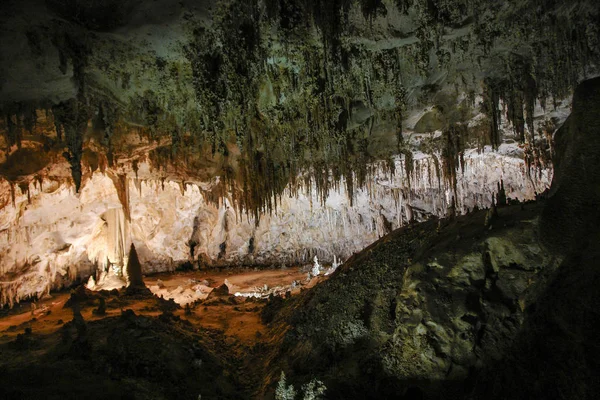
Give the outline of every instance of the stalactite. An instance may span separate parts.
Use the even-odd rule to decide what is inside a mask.
[[[355,206],[365,191],[372,202],[384,195],[373,177],[384,178],[380,170],[369,167],[373,161],[403,154],[402,162],[388,162],[389,168],[398,166],[397,178],[384,176],[397,187],[408,187],[405,193],[398,192],[397,218],[384,217],[400,225],[425,213],[419,203],[428,202],[441,215],[449,208],[464,209],[466,200],[460,177],[473,168],[485,169],[483,163],[473,167],[463,151],[470,132],[461,132],[463,121],[445,127],[441,147],[423,151],[434,157],[426,160],[415,159],[415,149],[402,140],[402,122],[408,110],[426,103],[445,89],[441,85],[420,86],[412,80],[420,72],[427,72],[431,60],[443,58],[444,34],[473,15],[473,29],[466,41],[475,54],[483,53],[484,109],[489,121],[489,137],[476,143],[482,148],[486,143],[497,149],[502,141],[500,103],[504,106],[520,140],[525,143],[525,164],[533,179],[545,169],[545,144],[536,143],[533,116],[535,102],[566,94],[586,65],[591,65],[593,44],[582,43],[582,26],[565,10],[552,25],[542,21],[490,21],[484,12],[471,15],[474,6],[483,12],[496,6],[481,2],[395,1],[400,11],[414,16],[419,42],[412,46],[383,50],[353,43],[351,29],[345,23],[353,1],[292,0],[271,2],[267,9],[273,23],[286,31],[283,49],[264,48],[264,40],[272,27],[262,19],[260,2],[226,2],[215,11],[214,29],[195,27],[186,53],[194,84],[193,113],[177,112],[169,93],[151,88],[132,100],[134,111],[85,88],[86,39],[52,32],[60,53],[60,67],[65,73],[72,62],[78,96],[52,108],[57,138],[66,145],[76,191],[80,191],[84,132],[91,110],[97,111],[105,135],[100,142],[106,149],[106,162],[114,167],[113,157],[127,153],[117,145],[122,129],[121,122],[132,115],[146,127],[136,128],[141,138],[170,139],[170,144],[159,143],[149,158],[161,176],[170,176],[159,183],[165,193],[177,179],[189,179],[197,160],[212,162],[221,181],[203,195],[210,204],[229,198],[235,211],[258,224],[265,213],[276,219],[285,195],[300,196],[305,189],[312,211],[324,206],[330,192],[343,192]],[[35,108],[25,104],[22,109],[2,110],[10,143],[19,144],[23,130],[35,127]],[[363,233],[378,228],[381,223],[370,214],[361,225],[358,215],[346,213],[327,215],[327,225],[348,224],[348,230]],[[377,127],[390,123],[398,145],[372,154]],[[373,22],[392,2],[375,0],[361,0],[356,3],[366,20]],[[124,174],[114,180],[126,220],[130,219],[128,183]],[[267,105],[255,104],[266,74],[269,82]],[[142,197],[136,156],[126,155],[137,177],[133,183]],[[32,233],[14,228],[6,233],[15,242]],[[463,85],[478,95],[475,80],[464,76]],[[473,202],[482,204],[488,201],[488,194],[479,194]],[[509,51],[491,52],[494,40]],[[364,110],[368,115],[363,122],[352,110]],[[230,150],[237,144],[242,156],[238,160]],[[190,195],[183,181],[180,185],[181,196]],[[525,2],[522,9],[526,11],[536,2]],[[11,184],[13,206],[17,196]],[[307,24],[298,15],[310,16]],[[424,82],[433,76],[428,75],[418,79]],[[212,145],[214,157],[208,161],[210,150]],[[186,167],[182,176],[172,177]],[[513,39],[506,32],[517,32]],[[462,44],[450,43],[459,50]],[[457,91],[464,89],[459,82]]]
[[[126,252],[129,234],[129,224],[122,209],[119,208],[108,209],[105,215],[107,226],[107,238],[108,248],[106,254],[111,265],[115,265],[118,266],[122,275],[122,269],[126,264]]]
[[[126,174],[118,174],[116,175],[112,174],[108,174],[112,181],[116,190],[119,200],[123,208],[123,212],[126,219],[130,222],[131,218],[129,200],[129,190],[128,179]]]
[[[36,175],[35,178],[35,183],[36,181],[39,185],[39,191],[42,192],[43,190],[43,175]]]
[[[142,180],[136,177],[133,181],[136,188],[140,197],[142,196]]]
[[[64,131],[68,151],[63,154],[71,166],[71,171],[76,190],[78,193],[81,186],[82,172],[81,162],[83,151],[83,137],[86,130],[89,118],[89,109],[85,99],[80,94],[77,99],[72,99],[66,102],[61,103],[53,109],[55,121],[57,127],[57,135],[60,131]]]
[[[11,195],[12,205],[14,207],[16,207],[16,200],[15,185],[13,182],[9,182]]]
[[[485,84],[483,105],[484,111],[490,118],[490,124],[489,139],[493,149],[498,149],[501,142],[501,133],[499,129],[500,123],[500,114],[498,107],[500,100],[500,96],[494,82],[489,79]]]
[[[8,112],[5,116],[6,130],[4,133],[9,146],[12,146],[16,144],[21,149],[22,133],[20,126],[20,123],[18,114],[14,116],[16,123],[13,120],[13,114]]]

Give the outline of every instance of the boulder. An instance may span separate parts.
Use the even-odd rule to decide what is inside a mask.
[[[209,298],[229,296],[229,289],[227,285],[228,284],[223,283],[222,285],[212,290],[209,295]]]

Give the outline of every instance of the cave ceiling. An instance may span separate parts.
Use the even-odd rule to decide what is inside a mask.
[[[111,170],[121,174],[137,174],[140,163],[147,163],[154,178],[210,184],[213,196],[228,192],[239,209],[256,212],[276,206],[272,202],[286,185],[314,183],[323,194],[343,178],[350,191],[368,181],[370,163],[402,155],[408,161],[416,149],[410,139],[412,133],[443,132],[419,144],[419,151],[441,153],[444,169],[456,169],[463,149],[485,146],[498,147],[502,141],[501,119],[507,117],[518,140],[526,145],[536,134],[533,121],[535,103],[550,109],[557,100],[568,97],[579,80],[595,74],[600,54],[598,15],[600,6],[594,1],[548,0],[218,0],[207,1],[69,0],[3,1],[0,5],[0,175],[15,184],[67,175],[77,191],[93,170]]]

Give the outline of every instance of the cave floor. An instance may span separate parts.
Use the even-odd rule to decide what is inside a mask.
[[[246,294],[255,293],[265,295],[265,284],[271,292],[280,293],[289,291],[294,295],[300,292],[300,284],[296,289],[291,289],[292,282],[303,282],[302,288],[312,287],[318,280],[306,282],[307,273],[303,267],[291,267],[287,268],[267,269],[234,268],[230,269],[192,271],[154,274],[145,278],[146,285],[158,296],[163,295],[165,299],[173,298],[181,307],[190,302],[191,314],[182,307],[172,313],[190,321],[194,326],[223,331],[225,335],[249,344],[255,342],[257,337],[264,333],[265,327],[261,322],[259,314],[265,302],[239,296],[233,301],[207,301],[208,292],[203,296],[190,299],[185,297],[198,282],[207,283],[210,289],[219,287],[227,281],[231,294],[238,293]],[[50,295],[37,302],[34,309],[31,302],[20,303],[0,318],[0,345],[13,340],[27,328],[39,334],[50,334],[57,331],[64,322],[70,321],[73,317],[72,310],[65,306],[70,296],[71,291],[61,291]],[[93,321],[121,315],[121,309],[132,309],[137,315],[156,316],[161,314],[160,310],[152,306],[153,298],[124,300],[116,306],[108,304],[105,316],[93,313],[94,307],[85,307],[80,311],[85,321]]]
[[[270,304],[269,294],[293,296],[325,279],[321,277],[308,280],[306,269],[298,267],[271,269],[228,269],[166,273],[145,277],[146,287],[156,290],[159,286],[164,300],[146,290],[129,294],[126,290],[93,292],[82,287],[69,291],[59,292],[37,302],[35,309],[28,303],[22,303],[0,316],[0,398],[22,399],[47,398],[147,398],[196,398],[198,394],[212,398],[248,398],[261,383],[253,365],[261,359],[263,350],[273,341],[263,314],[266,306]],[[185,307],[167,299],[171,297],[183,301],[183,295],[199,284],[221,289],[203,299],[195,299]],[[75,297],[84,322],[78,322],[70,305]],[[105,315],[98,315],[97,311],[102,301],[106,306]],[[234,293],[255,293],[261,297],[238,296]],[[224,283],[229,287],[229,293],[222,291]]]

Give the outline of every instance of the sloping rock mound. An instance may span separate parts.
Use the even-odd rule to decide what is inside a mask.
[[[283,369],[292,381],[305,382],[315,375],[326,382],[331,398],[392,398],[416,392],[435,399],[441,394],[463,397],[470,389],[468,381],[474,377],[473,372],[492,361],[502,358],[523,325],[525,308],[534,301],[545,275],[556,268],[557,262],[545,254],[536,235],[540,205],[528,204],[524,210],[519,206],[500,208],[500,216],[491,230],[484,225],[486,211],[480,212],[446,222],[431,221],[393,233],[354,257],[329,280],[308,293],[282,311],[283,325],[289,322],[291,327],[283,337],[276,367]]]

